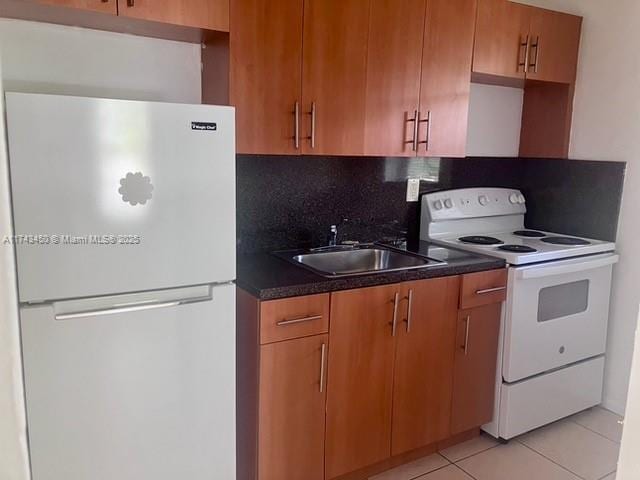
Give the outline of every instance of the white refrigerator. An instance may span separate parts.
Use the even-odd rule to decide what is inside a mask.
[[[229,107],[170,104],[36,94],[6,93],[7,125],[16,249],[29,449],[33,480],[231,480],[235,478],[235,174],[234,110]]]

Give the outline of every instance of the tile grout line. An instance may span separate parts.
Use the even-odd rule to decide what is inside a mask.
[[[608,437],[595,430],[576,421],[570,418],[568,420],[577,425],[598,435],[603,438],[604,438],[617,445],[620,446],[621,442],[619,442]]]
[[[453,465],[454,464],[450,462],[446,465],[444,465],[428,472],[421,474],[416,477],[412,477],[410,480],[419,480],[419,479],[438,471]],[[443,458],[448,461],[449,460],[444,457]]]
[[[599,479],[597,480],[603,480],[607,477],[613,474],[616,474],[617,473],[617,469],[605,475]]]
[[[436,452],[431,455],[437,455],[444,459],[447,463],[447,464],[429,471],[429,472],[422,473],[414,477],[410,477],[410,478],[406,480],[417,480],[424,476],[428,475],[436,471],[440,470],[449,466],[453,464],[451,461],[442,455],[438,452]],[[396,468],[400,468],[402,465],[398,466],[385,472],[381,472],[381,474],[395,469]],[[371,480],[375,477],[369,477],[368,480]],[[417,459],[413,461],[421,460],[422,459]],[[428,457],[421,457],[426,459]],[[408,465],[408,463],[404,464],[404,465]],[[411,463],[413,462],[408,462]]]
[[[482,450],[478,451],[474,453],[460,458],[454,461],[450,460],[446,457],[452,464],[457,464],[457,463],[475,456],[480,454],[497,447],[501,445],[498,443],[495,445],[493,445]]]
[[[460,466],[456,464],[453,464],[454,466],[474,480],[478,480],[477,478],[467,471],[465,470]],[[469,458],[471,457],[466,457]]]
[[[554,464],[560,467],[564,470],[570,473],[580,479],[584,480],[588,480],[583,477],[575,472],[571,471],[570,469],[539,452],[533,448],[525,444],[519,440],[514,440],[516,441],[521,445],[544,458]]]

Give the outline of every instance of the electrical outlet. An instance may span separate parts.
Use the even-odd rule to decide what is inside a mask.
[[[419,197],[420,179],[412,178],[407,180],[407,189],[406,202],[415,202],[419,201]]]

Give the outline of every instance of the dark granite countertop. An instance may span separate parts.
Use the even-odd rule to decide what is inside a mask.
[[[446,260],[446,264],[419,269],[369,274],[336,278],[327,278],[295,265],[270,253],[243,255],[238,257],[236,285],[261,300],[267,300],[322,293],[401,282],[462,274],[501,268],[505,266],[505,260],[437,246],[426,242],[420,242],[412,251],[417,251],[437,260]]]

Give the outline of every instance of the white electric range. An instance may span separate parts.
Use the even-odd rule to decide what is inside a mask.
[[[438,192],[423,196],[420,238],[437,244],[505,259],[508,266],[508,280],[498,356],[494,421],[482,428],[495,437],[509,439],[533,429],[601,403],[612,268],[618,260],[614,243],[559,234],[525,228],[526,199],[519,190],[496,188],[473,188]]]

